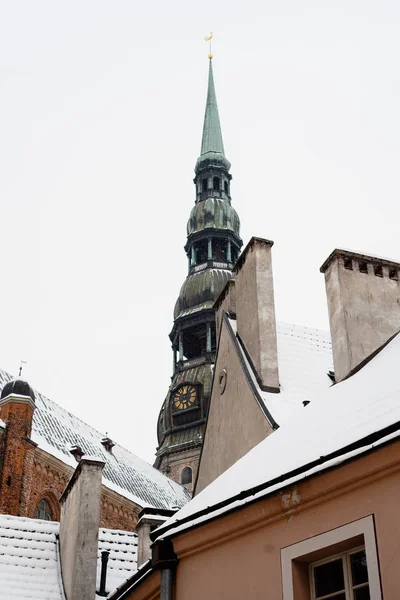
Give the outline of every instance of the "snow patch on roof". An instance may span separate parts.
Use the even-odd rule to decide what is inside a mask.
[[[110,552],[107,569],[106,589],[109,593],[114,590],[137,571],[137,560],[138,538],[136,533],[117,530],[104,529],[100,529],[99,534],[99,545],[97,565],[97,582],[96,589],[98,590],[100,585],[101,567],[101,552],[106,551]]]
[[[330,337],[327,332],[312,328],[277,322],[277,340],[280,393],[276,394],[263,391],[258,384],[253,370],[240,343],[242,356],[255,386],[266,407],[276,422],[281,425],[293,416],[294,412],[303,409],[303,401],[310,401],[319,393],[328,389],[333,384],[327,373],[332,367],[332,358]],[[229,318],[228,320],[234,332],[237,333],[237,325],[235,319]]]
[[[47,521],[0,515],[0,597],[4,600],[18,600],[22,599],[43,600],[64,600],[60,574],[56,535],[59,529],[59,524]]]
[[[60,523],[5,515],[0,515],[0,600],[65,600],[62,583],[57,539]],[[110,552],[107,570],[107,591],[112,591],[137,571],[137,534],[130,532],[100,528],[99,535],[96,590],[99,589],[101,569],[101,552],[105,550]]]

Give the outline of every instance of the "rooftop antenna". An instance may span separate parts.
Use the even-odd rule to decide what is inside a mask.
[[[211,59],[213,58],[213,55],[211,51],[211,41],[213,36],[213,32],[209,32],[211,33],[203,39],[206,39],[204,40],[209,42],[209,51],[208,58]]]
[[[19,375],[17,376],[21,377],[22,371],[23,370],[23,366],[27,364],[27,361],[21,360],[20,363],[19,371]]]

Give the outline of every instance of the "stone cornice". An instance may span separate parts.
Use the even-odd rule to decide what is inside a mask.
[[[248,243],[240,255],[233,269],[233,273],[236,274],[242,267],[246,259],[248,253],[252,250],[255,245],[268,247],[272,247],[275,243],[273,241],[263,238],[253,236]]]
[[[31,407],[33,411],[35,410],[36,406],[34,402],[29,396],[25,396],[14,394],[10,394],[4,398],[3,397],[0,401],[0,408],[8,404],[24,404]]]
[[[353,259],[359,261],[376,265],[385,266],[392,269],[400,270],[400,263],[392,260],[380,257],[363,254],[344,249],[336,248],[331,253],[328,257],[324,262],[320,268],[320,272],[323,273],[327,270],[330,264],[336,259],[340,257],[349,259]]]

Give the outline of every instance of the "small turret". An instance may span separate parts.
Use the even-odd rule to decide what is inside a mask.
[[[2,391],[0,401],[0,418],[4,421],[6,428],[3,438],[3,463],[0,484],[0,512],[17,516],[24,514],[28,499],[27,492],[24,487],[24,473],[33,470],[33,455],[36,445],[30,438],[35,407],[35,396],[33,390],[27,382],[20,379],[16,379],[6,384]]]

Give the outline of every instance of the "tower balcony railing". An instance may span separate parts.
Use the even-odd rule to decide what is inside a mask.
[[[232,270],[234,264],[231,262],[223,261],[219,261],[212,259],[197,265],[191,265],[189,273],[196,273],[208,268],[224,269],[228,269]]]
[[[223,193],[222,190],[208,189],[200,192],[200,200],[205,200],[210,197],[221,198],[223,197]]]
[[[180,372],[190,368],[196,367],[209,362],[214,362],[215,358],[215,352],[208,352],[203,355],[190,359],[183,360],[176,363],[176,371]]]

